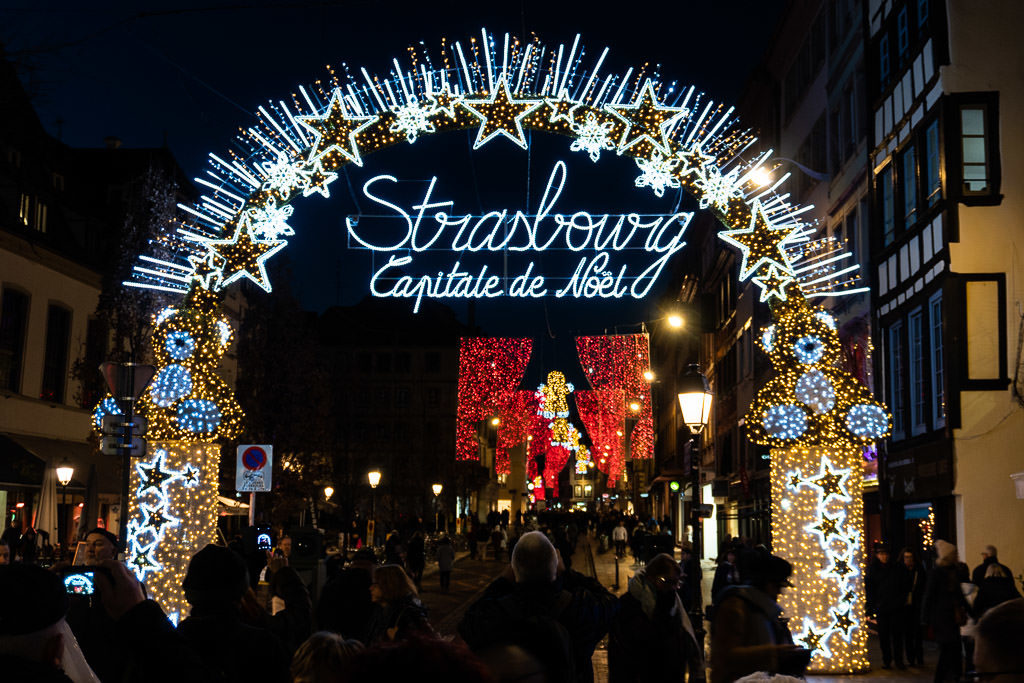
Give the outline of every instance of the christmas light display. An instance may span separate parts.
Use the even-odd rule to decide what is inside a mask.
[[[509,451],[527,442],[538,428],[534,425],[542,420],[537,415],[537,404],[534,392],[526,390],[510,392],[508,398],[498,410],[500,421],[497,438],[495,461],[495,470],[497,474],[507,474],[511,473]]]
[[[130,499],[128,517],[126,564],[146,586],[148,596],[156,600],[174,621],[188,614],[188,606],[181,585],[191,556],[205,545],[216,541],[216,499],[218,487],[217,480],[220,449],[216,444],[196,441],[150,442],[148,456],[135,462],[130,472]]]
[[[793,284],[773,308],[775,323],[761,331],[761,345],[770,358],[776,374],[759,391],[745,419],[750,440],[771,447],[772,527],[773,552],[791,560],[794,566],[793,587],[784,592],[779,601],[790,618],[796,642],[812,650],[811,671],[852,672],[868,668],[862,570],[864,556],[862,451],[865,445],[888,436],[892,420],[861,383],[840,367],[842,351],[834,319],[821,309],[809,306],[798,287]]]
[[[535,393],[537,404],[537,414],[545,420],[549,431],[545,449],[545,464],[543,472],[545,487],[553,489],[553,495],[558,497],[558,476],[574,453],[580,448],[580,435],[577,429],[569,420],[568,396],[575,390],[572,384],[566,382],[564,374],[559,371],[550,371],[547,376],[546,384],[540,385]]]
[[[532,351],[532,340],[528,338],[462,338],[460,342],[458,391],[458,403],[456,419],[456,458],[460,460],[477,460],[479,455],[479,447],[476,438],[478,421],[502,414],[503,409],[511,413],[508,407],[514,396],[524,373]]]
[[[575,393],[575,402],[580,419],[590,438],[593,446],[592,460],[597,468],[608,476],[608,486],[614,486],[624,466],[624,424],[626,409],[623,389],[604,389],[602,390],[580,390]]]
[[[650,386],[643,374],[650,369],[650,357],[649,336],[645,333],[628,335],[612,335],[589,337],[577,337],[576,342],[577,352],[586,377],[595,390],[617,390],[622,392],[624,404],[637,403],[637,411],[630,410],[628,416],[637,420],[629,435],[631,456],[639,460],[653,457],[654,430]],[[617,479],[624,463],[616,459],[615,463]],[[600,455],[595,460],[601,468]],[[609,461],[604,464],[610,468],[613,463]],[[627,416],[623,408],[623,417]]]

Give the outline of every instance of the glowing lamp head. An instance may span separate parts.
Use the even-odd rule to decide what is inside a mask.
[[[499,417],[496,416],[491,419],[490,424],[493,426],[498,426],[502,423]]]
[[[532,435],[528,435],[527,437],[527,441],[531,441],[533,440],[533,436]]]
[[[677,329],[681,329],[684,325],[684,320],[682,316],[678,314],[670,314],[667,319],[668,324],[673,328]]]
[[[684,423],[695,434],[699,434],[708,423],[713,397],[707,379],[700,371],[698,365],[692,363],[678,385],[678,398]]]
[[[655,379],[655,375],[650,369],[644,371],[643,376],[646,382],[651,382]]]
[[[770,172],[761,166],[750,173],[750,180],[758,187],[764,187],[768,185],[772,182],[772,177]]]
[[[677,481],[672,481],[669,483],[669,487],[672,492],[678,492],[680,489],[680,483]]]
[[[67,460],[64,460],[56,469],[57,478],[62,486],[67,486],[73,477],[74,469]]]
[[[440,483],[434,483],[431,488],[435,497],[440,495],[443,489],[443,485]]]
[[[629,402],[629,407],[630,411],[635,413],[640,411],[641,406],[639,402],[635,401]]]
[[[369,485],[370,483],[371,488],[376,488],[379,484],[381,479],[381,475],[380,471],[376,470],[372,470],[367,474]]]
[[[330,486],[326,486],[325,488],[324,486],[324,492],[325,500],[329,500],[332,496],[334,492],[334,488]]]

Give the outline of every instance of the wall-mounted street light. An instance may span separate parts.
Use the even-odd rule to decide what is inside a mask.
[[[324,494],[325,500],[329,500],[332,496],[335,491],[333,487],[329,486],[324,486]]]

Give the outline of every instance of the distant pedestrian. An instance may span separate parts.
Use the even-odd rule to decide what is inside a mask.
[[[875,556],[867,570],[865,581],[867,613],[875,618],[882,655],[882,669],[888,669],[894,665],[899,669],[906,668],[903,655],[903,628],[901,620],[905,610],[909,587],[905,583],[907,577],[906,573],[892,563],[887,544],[877,544],[875,548]]]
[[[713,601],[727,587],[733,585],[737,585],[741,584],[738,567],[736,566],[737,558],[737,553],[735,548],[726,548],[718,557],[716,569],[713,579],[711,596]]]
[[[400,536],[398,530],[392,530],[387,536],[385,542],[385,563],[397,565],[404,567],[406,555],[405,549],[402,545]]]
[[[980,586],[986,575],[987,569],[994,564],[1000,566],[1007,576],[1014,576],[1007,566],[1000,563],[998,559],[996,546],[987,545],[981,553],[983,560],[981,564],[974,568],[971,577],[971,582],[976,585]]]
[[[455,558],[455,550],[448,535],[442,535],[437,544],[437,552],[438,569],[441,592],[448,593],[450,588],[451,575]]]
[[[698,646],[694,630],[677,593],[682,581],[682,570],[672,557],[666,554],[659,554],[629,580],[628,592],[619,599],[620,611],[613,621],[609,637],[608,658],[610,683],[619,683],[651,681],[682,683],[689,668],[691,681],[703,681],[705,677],[702,648]]]
[[[616,557],[622,559],[625,554],[625,548],[628,537],[628,534],[624,522],[620,520],[618,524],[612,531],[612,539],[615,545]]]
[[[474,560],[478,559],[478,547],[477,532],[475,526],[467,524],[465,534],[470,553],[470,559]]]
[[[376,569],[370,589],[370,595],[377,608],[370,624],[368,640],[370,644],[404,639],[414,635],[433,637],[434,631],[427,618],[427,609],[420,600],[415,585],[401,566],[388,564]]]
[[[344,638],[367,642],[369,622],[374,612],[374,604],[369,593],[374,571],[377,565],[376,556],[370,548],[364,548],[356,552],[349,566],[341,570],[337,576],[326,583],[321,592],[316,609],[317,628],[341,634]]]
[[[901,569],[904,574],[903,582],[907,589],[906,599],[904,604],[902,621],[904,648],[908,664],[914,666],[923,666],[923,645],[921,621],[921,606],[927,579],[927,575],[917,558],[917,554],[911,548],[904,548],[901,553],[902,563]]]
[[[990,609],[1004,602],[1022,597],[1014,583],[1014,579],[1005,572],[1004,566],[996,562],[988,565],[985,576],[980,584],[977,596],[972,607],[972,612],[975,619],[980,619]]]
[[[417,529],[408,542],[407,555],[407,560],[410,576],[419,590],[422,586],[422,579],[426,561],[425,552],[425,541],[423,533]]]
[[[959,562],[956,547],[943,540],[937,540],[934,545],[938,556],[935,565],[929,573],[922,606],[922,623],[932,629],[933,636],[939,647],[939,656],[934,676],[935,683],[948,679],[958,680],[962,671],[962,655],[960,627],[968,622],[968,606],[962,593],[958,566]]]

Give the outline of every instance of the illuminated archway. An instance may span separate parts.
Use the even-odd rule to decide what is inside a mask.
[[[497,143],[529,148],[529,131],[567,136],[570,151],[586,155],[595,163],[611,155],[633,158],[638,172],[632,183],[661,197],[667,189],[683,188],[724,224],[721,238],[742,252],[740,280],[751,280],[775,311],[776,321],[761,337],[778,375],[761,390],[746,420],[752,441],[772,446],[773,528],[776,549],[797,566],[797,587],[782,598],[798,640],[813,650],[812,670],[851,671],[867,667],[861,566],[863,561],[860,446],[888,435],[890,418],[869,393],[838,367],[838,338],[830,315],[807,304],[806,298],[856,293],[844,246],[812,238],[816,228],[802,219],[806,211],[780,189],[788,175],[766,182],[773,165],[770,151],[746,157],[756,138],[737,124],[731,109],[710,101],[693,87],[680,87],[642,68],[603,74],[607,49],[594,61],[586,60],[580,42],[552,47],[485,32],[469,45],[443,43],[440,60],[418,51],[384,77],[336,75],[260,109],[255,123],[241,132],[226,155],[210,154],[210,169],[196,181],[210,191],[194,206],[182,206],[180,218],[139,262],[128,286],[182,294],[183,304],[158,313],[154,343],[162,367],[142,410],[150,422],[151,455],[136,467],[128,559],[168,609],[185,609],[179,579],[188,553],[212,537],[209,518],[191,514],[216,494],[216,481],[204,475],[216,441],[236,434],[242,417],[232,393],[212,372],[232,333],[217,312],[220,291],[243,278],[271,292],[265,263],[287,246],[297,200],[317,194],[327,198],[342,166],[363,165],[373,152],[455,130],[476,129],[474,149]],[[392,253],[388,264],[399,265],[392,252],[418,253],[451,227],[453,250],[542,251],[548,238],[565,240],[569,249],[593,251],[591,265],[561,294],[547,290],[542,275],[524,273],[521,288],[505,288],[496,278],[455,273],[399,277],[389,291],[370,286],[374,295],[419,298],[522,296],[644,297],[651,286],[627,286],[606,271],[613,255],[638,234],[652,260],[650,284],[681,245],[689,214],[644,223],[640,218],[553,215],[542,240],[537,216],[501,213],[459,218],[435,213],[435,239],[418,242],[411,218],[404,241],[376,245],[348,221],[349,235],[369,249]],[[557,164],[547,189],[559,187]],[[575,231],[587,235],[583,244],[570,242]],[[97,408],[97,417],[113,406],[106,401]]]

